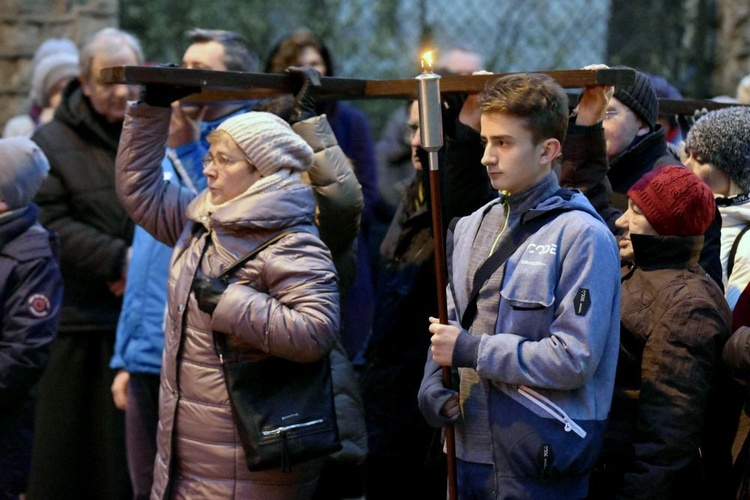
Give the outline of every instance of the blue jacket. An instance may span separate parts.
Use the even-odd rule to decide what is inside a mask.
[[[115,349],[110,365],[113,369],[123,369],[132,373],[159,374],[164,343],[163,324],[166,304],[168,271],[173,249],[156,240],[141,227],[137,226],[135,231],[122,309],[118,322]],[[174,151],[170,151],[162,162],[164,180],[184,186],[196,192],[202,191],[206,186],[206,180],[202,173],[202,165],[200,160],[206,151],[200,143],[193,143],[180,150],[183,156],[177,156]],[[174,157],[178,157],[179,167],[175,168]]]
[[[585,497],[588,476],[600,450],[612,396],[618,351],[620,312],[619,257],[615,239],[585,197],[577,192],[569,201],[551,194],[558,188],[553,174],[533,189],[545,189],[543,200],[525,214],[528,218],[555,208],[564,210],[530,237],[493,275],[500,278],[499,304],[493,333],[472,334],[462,330],[455,347],[454,364],[461,367],[461,378],[470,369],[479,376],[479,386],[460,394],[463,409],[471,398],[484,397],[485,417],[489,421],[450,421],[438,413],[454,390],[442,388],[440,368],[429,355],[418,401],[425,418],[436,427],[456,424],[457,456],[471,456],[471,450],[462,449],[462,433],[473,426],[486,427],[490,435],[482,454],[491,454],[496,477],[491,491],[499,498]],[[483,217],[494,205],[508,201],[503,196],[458,222],[454,235],[452,252],[449,244],[449,320],[456,326],[467,304],[473,278],[468,264]]]

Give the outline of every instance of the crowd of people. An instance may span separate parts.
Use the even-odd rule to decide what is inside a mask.
[[[665,79],[636,70],[632,85],[585,87],[575,107],[552,77],[524,72],[498,77],[477,95],[445,94],[440,105],[444,143],[437,156],[443,232],[435,235],[433,192],[416,100],[396,111],[377,142],[364,112],[343,102],[318,100],[320,77],[334,75],[334,59],[325,43],[303,28],[281,39],[266,57],[265,72],[288,73],[296,85],[292,95],[239,102],[193,103],[182,101],[200,88],[102,83],[98,77],[101,67],[145,64],[139,40],[129,32],[105,27],[79,47],[67,39],[48,39],[35,55],[30,111],[5,125],[0,153],[0,499],[195,498],[308,499],[445,498],[454,479],[459,498],[750,498],[750,442],[744,412],[750,375],[750,176],[750,109],[737,101],[686,120],[659,113],[659,98],[682,97]],[[307,398],[332,397],[338,450],[289,464],[286,436],[280,465],[255,469],[247,458],[261,447],[240,426],[226,363],[262,363],[279,358],[302,365],[328,360],[333,395],[307,386]],[[258,72],[261,59],[239,33],[213,29],[190,30],[181,66],[189,69]],[[483,71],[481,56],[464,47],[454,47],[437,60],[437,73],[470,74]],[[446,240],[447,325],[439,320],[435,241]],[[455,453],[455,468],[447,466],[446,450]]]

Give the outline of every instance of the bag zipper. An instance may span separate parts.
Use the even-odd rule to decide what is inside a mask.
[[[321,424],[325,421],[322,419],[317,419],[311,421],[294,424],[286,426],[278,427],[274,429],[270,430],[262,431],[262,435],[265,437],[281,435],[289,431],[301,428],[303,428],[315,425]]]
[[[585,438],[587,434],[585,430],[581,427],[568,416],[565,411],[549,399],[535,391],[522,385],[518,387],[518,392],[522,395],[554,417],[559,421],[564,424],[564,430],[568,432],[572,431],[580,437]]]

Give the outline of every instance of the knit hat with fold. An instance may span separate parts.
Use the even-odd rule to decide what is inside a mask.
[[[79,73],[79,50],[72,40],[65,38],[50,38],[41,44],[35,53],[32,63],[33,70],[32,77],[30,96],[34,104],[44,107],[49,106],[48,95],[51,89],[63,79],[77,77]]]
[[[650,79],[641,72],[636,71],[635,76],[635,82],[631,85],[621,85],[615,86],[614,98],[616,98],[635,113],[639,117],[653,130],[655,126],[658,115],[659,104],[657,96]],[[634,69],[626,66],[614,66],[613,69]]]
[[[639,179],[627,192],[628,197],[636,203],[650,224],[659,235],[670,236],[692,236],[703,235],[715,217],[715,200],[710,188],[685,166],[669,165],[652,170]]]
[[[39,187],[46,176],[50,168],[47,158],[40,148],[31,139],[20,137],[0,139],[0,196],[11,210],[23,207],[31,203]]]
[[[74,78],[80,74],[79,61],[78,55],[66,53],[56,53],[43,58],[34,68],[32,76],[32,81],[31,96],[34,103],[42,107],[49,107],[49,94],[61,81]]]
[[[295,133],[287,122],[275,115],[264,112],[249,112],[229,118],[220,125],[217,130],[221,130],[229,134],[250,160],[264,176],[268,176],[283,168],[299,171],[306,171],[312,166],[314,158],[312,149],[299,135]]]
[[[689,131],[686,142],[686,147],[700,155],[704,161],[713,165],[722,171],[741,188],[743,192],[750,192],[750,108],[737,106],[711,111],[701,117]]]

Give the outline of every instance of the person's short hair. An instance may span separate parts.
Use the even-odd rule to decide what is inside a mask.
[[[87,43],[82,48],[80,54],[80,61],[81,75],[85,77],[91,76],[91,71],[94,57],[98,54],[103,53],[116,53],[122,50],[123,46],[130,48],[136,56],[139,64],[144,61],[141,45],[137,38],[131,33],[115,28],[105,28],[95,33]]]
[[[563,88],[548,75],[533,73],[518,73],[503,76],[493,82],[479,94],[478,101],[482,113],[500,113],[527,119],[528,127],[536,144],[553,137],[563,143],[567,131],[569,111],[568,106],[568,98]]]
[[[228,71],[253,72],[258,72],[258,59],[257,54],[253,51],[245,38],[238,33],[224,30],[195,28],[187,33],[188,40],[191,44],[198,43],[205,43],[213,41],[220,43],[224,48],[224,63]]]

